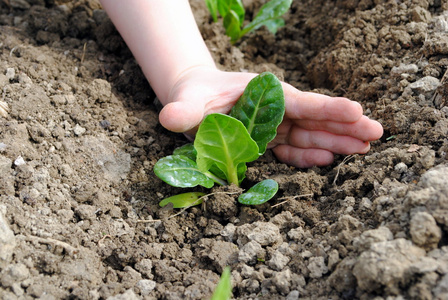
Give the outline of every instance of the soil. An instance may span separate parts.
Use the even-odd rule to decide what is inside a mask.
[[[263,28],[245,37],[239,44],[231,46],[220,23],[213,24],[202,0],[191,0],[198,25],[219,67],[225,70],[258,72],[271,71],[298,88],[358,100],[367,115],[383,124],[386,132],[367,155],[337,156],[335,163],[323,168],[297,169],[279,163],[270,151],[249,166],[247,185],[268,177],[279,181],[279,193],[273,200],[260,206],[249,207],[238,204],[236,191],[228,187],[214,188],[204,206],[193,207],[173,217],[179,210],[158,207],[159,200],[180,192],[159,180],[152,171],[154,163],[188,141],[184,136],[166,131],[158,122],[158,107],[154,102],[155,96],[131,54],[106,15],[95,1],[3,0],[0,4],[0,101],[8,105],[10,113],[0,117],[0,299],[209,299],[225,265],[231,265],[234,299],[448,299],[448,72],[448,3],[444,0],[296,0],[285,17],[286,25],[274,36]],[[244,1],[248,10],[247,19],[251,19],[263,1]]]

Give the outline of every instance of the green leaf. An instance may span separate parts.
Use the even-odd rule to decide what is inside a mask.
[[[183,155],[194,161],[196,161],[196,157],[197,153],[195,149],[194,150],[194,145],[193,143],[189,143],[177,148],[173,151],[173,155]]]
[[[284,26],[285,25],[285,21],[281,18],[276,18],[278,19],[269,20],[261,24],[265,26],[266,26],[269,31],[273,34],[275,35],[278,29]]]
[[[225,16],[223,21],[223,25],[226,30],[226,35],[230,37],[232,43],[236,42],[240,37],[241,27],[237,14],[232,10],[230,10],[226,16]]]
[[[205,195],[205,193],[199,192],[187,192],[189,193],[184,193],[172,196],[164,199],[160,202],[159,201],[159,206],[163,207],[168,204],[171,203],[173,204],[173,208],[183,208],[198,205],[202,203],[203,202],[200,198]]]
[[[239,185],[238,171],[242,163],[250,162],[258,158],[258,147],[256,143],[250,136],[243,124],[238,120],[227,115],[221,114],[209,114],[203,121],[199,127],[194,144],[194,146],[197,151],[197,165],[202,172],[208,171],[215,164],[226,176],[227,182]]]
[[[241,194],[238,199],[241,204],[250,205],[258,205],[264,203],[269,200],[277,193],[278,189],[278,183],[272,179],[268,179],[258,183],[252,187],[245,193]]]
[[[199,185],[210,188],[214,185],[214,181],[200,171],[196,163],[192,160],[185,156],[181,155],[171,155],[158,160],[154,167],[154,173],[161,179],[165,182],[173,186],[178,187],[193,187]]]
[[[243,23],[245,18],[245,10],[243,4],[241,0],[218,0],[217,7],[218,10],[220,15],[224,18],[226,18],[227,14],[232,10],[237,17],[239,25],[240,23],[240,28]]]
[[[218,6],[218,0],[205,0],[207,7],[208,8],[210,13],[212,17],[214,22],[217,22]]]
[[[225,267],[221,276],[220,280],[213,293],[211,300],[227,300],[231,299],[232,290],[231,281],[231,276],[230,269],[229,267]]]
[[[274,139],[277,133],[277,127],[282,122],[285,111],[285,106],[283,90],[281,83],[272,73],[265,72],[252,79],[247,86],[243,94],[230,112],[231,116],[241,121],[247,129],[253,140],[255,140],[259,148],[259,154],[262,155],[266,150],[267,144]]]
[[[267,21],[277,19],[287,12],[290,7],[292,0],[271,0],[262,6],[260,10],[252,21],[246,26],[242,30],[240,35],[243,36],[247,33],[264,25]]]

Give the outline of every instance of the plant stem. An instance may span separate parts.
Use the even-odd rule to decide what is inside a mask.
[[[212,173],[208,171],[203,173],[204,174],[208,177],[210,178],[216,183],[222,186],[228,185],[228,183],[224,180],[223,180]]]

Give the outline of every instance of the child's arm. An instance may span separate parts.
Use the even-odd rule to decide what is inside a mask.
[[[188,0],[101,0],[102,5],[132,52],[142,69],[145,75],[162,104],[167,104],[169,95],[171,89],[185,71],[201,66],[216,68],[213,60],[204,42],[196,24]]]

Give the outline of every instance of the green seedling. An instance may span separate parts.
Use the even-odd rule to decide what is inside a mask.
[[[293,0],[272,0],[264,4],[260,9],[255,17],[250,23],[243,27],[243,25],[245,18],[245,9],[241,0],[205,0],[207,6],[215,23],[218,21],[218,14],[221,15],[226,33],[231,39],[232,44],[236,42],[246,34],[263,26],[266,26],[269,31],[275,34],[279,28],[285,25],[285,21],[280,17],[287,12]]]
[[[172,155],[160,159],[154,166],[154,171],[157,176],[170,185],[177,187],[194,187],[199,185],[209,189],[215,184],[222,185],[233,184],[239,187],[245,176],[247,168],[246,163],[254,161],[266,151],[267,145],[276,136],[277,128],[282,121],[285,111],[285,107],[283,91],[280,81],[271,73],[266,72],[259,75],[249,82],[243,94],[232,109],[229,115],[219,114],[211,114],[206,117],[198,128],[194,144],[188,144],[175,150]],[[278,185],[273,179],[268,179],[255,185],[238,198],[239,202],[246,205],[258,205],[270,200],[278,190]],[[186,207],[184,203],[193,203],[199,199],[198,194],[187,193],[175,196],[174,207]],[[172,202],[173,198],[169,198],[162,201],[164,203]]]
[[[184,208],[192,206],[201,204],[203,202],[202,198],[205,194],[206,193],[198,192],[190,192],[188,193],[184,193],[176,195],[164,199],[158,204],[162,207],[166,206],[167,204],[171,203],[173,204],[173,208]]]
[[[211,300],[227,300],[231,299],[232,292],[230,267],[225,267],[222,274],[219,282],[214,291],[212,295]]]

